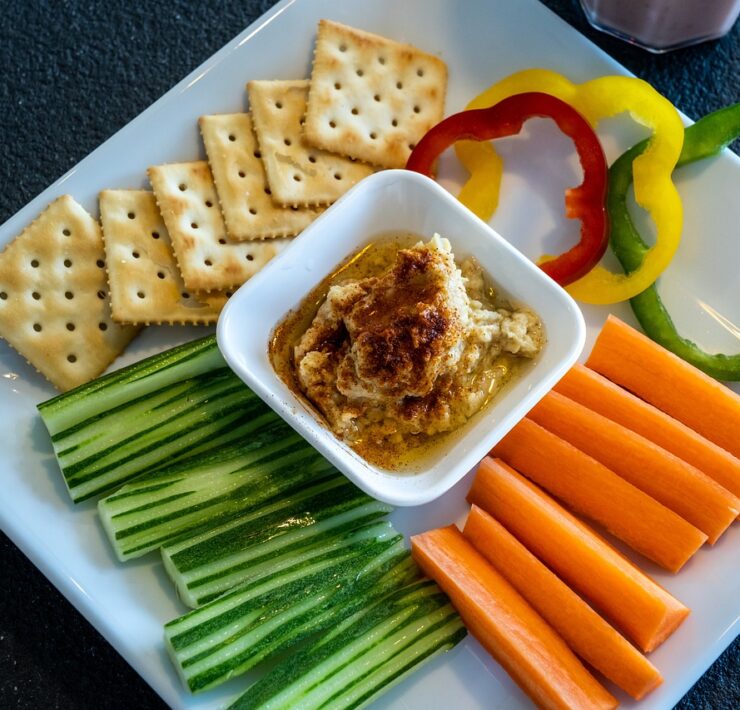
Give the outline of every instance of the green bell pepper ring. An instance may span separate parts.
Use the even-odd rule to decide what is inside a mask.
[[[643,329],[649,337],[686,361],[719,380],[740,381],[740,355],[711,354],[706,352],[693,342],[679,334],[659,295],[655,283],[640,294],[630,299],[632,310]],[[611,224],[610,245],[625,271],[629,273],[639,268],[650,247],[644,242],[634,225],[627,209],[626,197],[632,181],[632,163],[646,148],[648,141],[643,141],[624,153],[610,168],[607,207]],[[740,102],[707,115],[685,130],[684,142],[677,167],[715,155],[740,135]]]

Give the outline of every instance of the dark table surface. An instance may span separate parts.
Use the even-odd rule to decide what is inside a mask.
[[[215,4],[183,0],[55,0],[4,0],[0,5],[0,146],[0,224],[135,116],[271,6],[271,0],[221,0]],[[0,532],[0,708],[160,708],[162,703],[149,687],[10,542]],[[654,56],[590,29],[576,0],[544,0],[545,4],[640,77],[645,78],[689,116],[696,117],[740,99],[740,24],[724,39],[662,56]],[[740,707],[740,643],[737,639],[680,702],[678,708],[715,710]]]

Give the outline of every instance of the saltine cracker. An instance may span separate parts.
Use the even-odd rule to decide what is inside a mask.
[[[216,322],[222,304],[208,303],[208,296],[202,299],[195,293],[189,293],[183,282],[171,247],[169,235],[160,215],[153,193],[145,190],[105,190],[100,193],[100,211],[105,247],[112,316],[118,322],[149,324],[173,323],[204,324]]]
[[[240,285],[253,275],[273,257],[291,242],[287,239],[275,239],[257,242],[235,242],[228,239],[209,166],[204,160],[186,163],[176,163],[150,167],[148,173],[160,211],[170,236],[174,253],[185,285],[190,290],[203,291],[226,290]]]
[[[138,331],[137,327],[120,325],[112,321],[108,299],[103,242],[99,225],[71,196],[65,195],[52,202],[0,255],[0,335],[59,390],[67,390],[90,380],[102,373],[123,350]]]
[[[448,69],[442,60],[411,46],[327,20],[321,20],[318,29],[305,124],[305,137],[311,145],[387,168],[403,168],[412,149],[425,133],[443,118]]]
[[[303,137],[303,121],[308,93],[308,80],[303,80],[289,81],[250,81],[248,85],[250,108],[262,158],[273,200],[284,205],[322,205],[332,203],[361,179],[373,172],[373,168],[342,156],[310,147]]]

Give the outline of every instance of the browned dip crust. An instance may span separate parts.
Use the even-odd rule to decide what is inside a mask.
[[[429,242],[393,250],[386,265],[356,279],[343,272],[331,280],[314,316],[295,334],[288,356],[298,390],[322,413],[332,430],[371,462],[393,469],[411,450],[428,443],[431,438],[456,429],[480,409],[504,385],[521,359],[533,358],[542,347],[543,337],[540,319],[529,310],[496,306],[486,291],[480,267],[471,259],[457,266],[448,241],[436,236]]]

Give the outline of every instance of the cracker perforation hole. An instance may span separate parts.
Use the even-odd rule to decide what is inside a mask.
[[[141,290],[137,292],[137,297],[140,299],[144,299],[145,297],[145,293]]]
[[[72,354],[69,354],[67,357],[68,362],[73,363],[74,363],[78,360],[77,359],[76,355]]]
[[[253,261],[254,258],[252,254],[246,254],[246,259],[249,261]]]
[[[210,208],[214,205],[213,204],[211,200],[206,200],[205,203],[206,207]]]
[[[109,328],[108,327],[107,323],[103,322],[99,322],[98,326],[101,331],[105,331]]]
[[[409,143],[408,146],[409,149],[413,151],[416,146],[416,144],[414,143]]]
[[[192,229],[198,229],[198,224],[194,222],[192,222],[190,226],[191,226]]]
[[[377,138],[377,134],[374,132],[370,132],[369,134],[369,138],[373,140],[374,140]]]
[[[339,51],[342,52],[346,52],[347,50],[347,46],[344,44],[340,44],[339,47]]]
[[[335,90],[341,90],[342,86],[340,82],[335,82],[334,85]]]
[[[41,294],[38,292],[34,291],[32,294],[32,298],[35,300],[40,300],[41,298]]]
[[[7,300],[8,296],[7,292],[3,291],[1,291],[0,294],[0,300]]]
[[[182,292],[181,296],[185,299],[189,299],[190,298],[190,294],[187,292]]]
[[[286,146],[291,146],[292,144],[292,142],[290,138],[285,138],[284,141],[283,141]]]
[[[334,176],[334,179],[339,181],[340,180],[342,179],[342,175],[339,173],[334,173],[333,178]]]
[[[364,76],[364,72],[361,68],[356,70],[356,74],[359,78],[360,77]]]
[[[379,56],[378,58],[378,62],[382,65],[386,64],[386,60],[384,56]]]
[[[302,179],[300,175],[296,174],[293,175],[293,180],[297,182],[300,182]]]
[[[70,268],[72,265],[72,261],[69,259],[65,259],[63,263],[66,268]]]
[[[96,262],[96,266],[99,268],[105,268],[105,261],[101,259],[98,259]]]
[[[160,279],[164,279],[165,277],[165,276],[164,272],[160,271],[157,272],[157,277]]]
[[[416,104],[413,108],[413,112],[417,114],[420,113],[421,108],[417,105]]]
[[[104,300],[106,297],[106,293],[104,290],[100,290],[97,292],[97,296],[100,300]]]
[[[418,68],[416,74],[418,75],[416,76],[423,77],[424,75],[424,71],[422,68]]]
[[[76,327],[74,323],[70,322],[69,321],[66,325],[66,329],[71,332],[75,330]]]
[[[127,217],[131,220],[135,219],[135,213],[133,212],[128,212]]]
[[[236,141],[236,136],[233,134],[229,134],[228,139],[232,142]]]
[[[316,157],[313,155],[309,155],[308,158],[309,162],[313,164],[315,164],[317,161]]]
[[[336,122],[332,120],[330,120],[329,123],[330,128],[334,129],[335,127],[336,129]]]
[[[238,173],[239,177],[241,178],[245,178],[245,176],[246,176],[244,171],[240,170]]]
[[[64,236],[68,236],[67,237],[71,236],[71,232],[69,229],[65,228],[62,232]]]
[[[281,101],[277,101],[276,100],[275,105],[277,109],[282,109],[283,107],[283,105]]]
[[[132,252],[132,257],[136,259],[140,258],[140,256],[139,252],[135,251]]]
[[[153,231],[151,234],[152,238],[155,239],[159,239],[160,237],[159,233],[157,231]]]
[[[33,326],[33,330],[36,332],[41,332],[42,330],[42,325],[38,323],[34,323]]]
[[[265,187],[264,190],[265,194],[266,194],[269,196],[271,196],[271,191],[269,187]]]
[[[72,300],[74,297],[74,293],[71,291],[66,291],[64,295],[67,300]]]
[[[205,259],[204,262],[205,265],[209,267],[213,265],[213,262],[209,259]]]
[[[399,90],[403,89],[403,84],[401,81],[397,81],[396,84],[396,88]]]
[[[355,116],[359,115],[359,111],[357,107],[353,107],[351,110],[352,115],[356,115]]]
[[[373,98],[375,102],[379,102],[381,101],[381,97],[379,94],[375,94]]]
[[[395,117],[393,120],[392,118],[391,124],[393,127],[397,127],[398,125],[398,121]]]
[[[180,183],[178,187],[180,191],[185,191],[187,186],[186,185],[185,183]]]
[[[218,242],[220,243],[218,244],[224,245],[227,243],[226,239],[222,237],[223,238],[219,238]]]
[[[257,210],[256,209],[252,207],[253,208],[249,208],[249,212],[251,215],[255,215],[257,214]]]
[[[34,268],[38,268],[39,264],[39,262],[37,259],[33,259],[31,262],[31,267]]]
[[[253,152],[253,156],[257,159],[261,159],[262,156],[260,151],[257,150]]]

